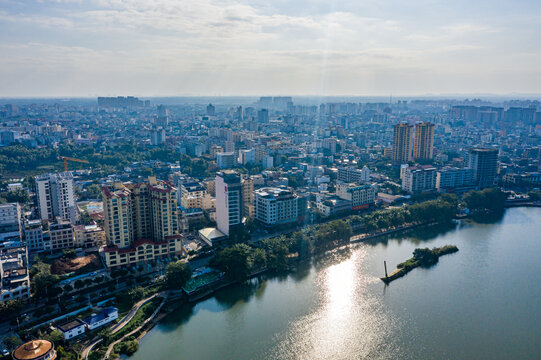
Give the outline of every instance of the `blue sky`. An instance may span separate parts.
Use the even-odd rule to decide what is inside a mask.
[[[167,0],[163,1],[80,0],[32,1],[0,0],[0,97],[34,96],[84,96],[133,94],[143,96],[192,95],[377,95],[474,94],[479,93],[502,94],[541,94],[541,0],[489,1],[386,0],[324,1]]]

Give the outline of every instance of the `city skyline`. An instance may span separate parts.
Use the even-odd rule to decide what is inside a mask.
[[[2,53],[9,54],[0,60],[3,85],[0,89],[0,97],[83,97],[131,94],[151,96],[250,95],[255,94],[333,96],[416,96],[458,94],[541,94],[541,51],[534,46],[541,34],[541,4],[533,1],[475,2],[457,1],[449,4],[439,1],[419,1],[412,3],[361,1],[363,2],[279,1],[271,3],[235,1],[161,2],[131,1],[104,1],[26,1],[20,2],[4,1],[0,15]]]

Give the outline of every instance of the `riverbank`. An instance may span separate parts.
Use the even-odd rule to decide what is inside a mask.
[[[404,276],[409,272],[414,269],[421,266],[428,267],[436,264],[441,256],[453,253],[458,252],[458,248],[453,245],[448,245],[438,248],[434,248],[431,250],[427,248],[423,249],[415,249],[413,257],[404,262],[397,265],[397,269],[387,276],[380,278],[383,282],[387,284],[399,278]],[[385,271],[387,272],[385,263]]]

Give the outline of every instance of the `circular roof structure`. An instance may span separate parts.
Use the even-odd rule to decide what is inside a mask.
[[[44,358],[49,352],[54,351],[53,345],[50,341],[44,340],[34,340],[26,343],[20,346],[14,351],[12,355],[14,359],[19,360],[34,360]]]

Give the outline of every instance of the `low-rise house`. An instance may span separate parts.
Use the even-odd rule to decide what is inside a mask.
[[[75,319],[71,321],[57,326],[58,330],[64,335],[64,340],[68,340],[75,337],[85,333],[86,328],[86,324],[82,321],[78,319]]]
[[[108,307],[103,309],[99,312],[91,315],[83,319],[83,321],[86,325],[89,330],[93,330],[106,324],[110,323],[118,318],[118,309],[114,307]]]

